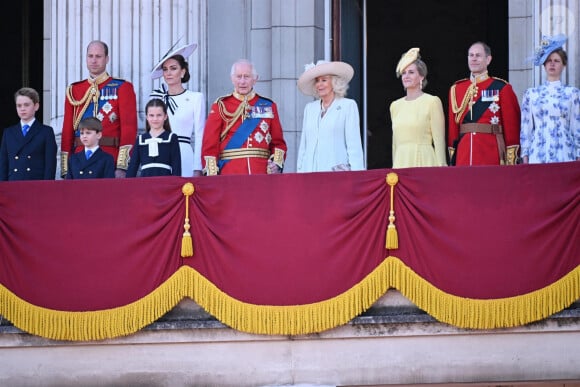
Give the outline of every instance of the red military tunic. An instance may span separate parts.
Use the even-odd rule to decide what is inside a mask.
[[[137,116],[136,97],[133,86],[130,82],[120,79],[113,78],[106,73],[93,80],[86,79],[72,84],[67,88],[67,96],[65,100],[65,108],[61,142],[61,173],[66,176],[67,161],[71,154],[80,151],[84,148],[79,139],[78,124],[83,118],[94,116],[101,120],[103,129],[100,147],[115,158],[116,168],[126,170],[128,166],[130,152],[137,136]],[[90,89],[94,84],[98,85],[98,93],[96,88]]]
[[[450,155],[457,165],[489,165],[512,164],[516,163],[519,144],[520,122],[520,109],[518,100],[510,84],[501,79],[490,77],[486,74],[478,76],[475,83],[468,79],[458,81],[451,88],[449,94],[449,118],[448,144]]]
[[[242,107],[244,96],[235,93],[219,98],[212,105],[205,126],[202,147],[202,162],[205,174],[209,175],[224,174],[267,174],[267,164],[270,159],[282,169],[287,149],[276,105],[273,101],[259,96],[253,92],[248,97],[246,105]],[[245,120],[253,120],[248,137],[244,137],[242,146],[225,149]]]

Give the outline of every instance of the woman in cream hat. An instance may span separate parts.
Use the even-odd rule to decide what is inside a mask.
[[[178,137],[182,164],[181,173],[183,177],[201,176],[201,149],[205,119],[205,100],[202,93],[185,89],[183,85],[191,79],[186,58],[193,53],[197,46],[195,43],[182,46],[176,49],[172,48],[157,64],[152,71],[151,75],[152,79],[163,78],[167,86],[163,85],[160,89],[156,89],[150,94],[150,98],[158,98],[163,100],[167,106],[169,119],[172,130]]]
[[[567,39],[563,34],[551,37],[543,37],[540,47],[536,50],[533,60],[535,66],[543,65],[547,77],[546,82],[539,86],[527,89],[522,100],[520,142],[522,159],[523,163],[544,163],[576,161],[580,161],[580,89],[563,84],[561,80],[562,73],[567,63],[568,58],[563,46]]]
[[[419,48],[413,48],[403,55],[396,68],[397,77],[401,77],[403,86],[407,95],[391,103],[390,112],[392,123],[393,137],[392,146],[393,168],[421,167],[430,166],[446,166],[445,141],[445,119],[441,101],[438,97],[422,92],[426,85],[427,65],[420,59]]]
[[[297,163],[297,172],[340,171],[349,170],[363,170],[364,166],[358,107],[355,101],[345,97],[349,81],[353,78],[354,71],[351,66],[343,62],[334,62],[318,61],[316,65],[312,64],[305,66],[305,72],[298,78],[298,89],[306,95],[313,96],[315,100],[305,105],[301,139],[299,147]]]

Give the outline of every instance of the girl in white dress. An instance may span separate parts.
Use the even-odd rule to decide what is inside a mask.
[[[161,98],[167,106],[170,124],[173,132],[178,136],[181,154],[182,170],[183,177],[201,176],[201,149],[204,124],[206,116],[205,107],[205,100],[202,93],[185,89],[182,85],[191,80],[187,62],[184,57],[190,56],[198,45],[190,44],[170,52],[156,65],[151,75],[153,79],[163,76],[166,85],[152,92],[149,98]]]

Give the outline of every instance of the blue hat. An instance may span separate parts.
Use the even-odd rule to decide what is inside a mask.
[[[560,34],[552,37],[543,36],[539,47],[535,51],[533,58],[533,62],[535,66],[543,65],[546,60],[551,53],[558,49],[562,47],[567,40],[567,36]]]

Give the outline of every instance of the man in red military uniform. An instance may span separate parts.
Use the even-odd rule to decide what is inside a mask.
[[[106,66],[109,62],[108,47],[103,41],[92,41],[87,48],[86,64],[89,71],[89,78],[69,85],[66,92],[65,109],[61,141],[61,175],[66,176],[69,156],[84,149],[79,136],[78,124],[83,118],[96,117],[102,122],[102,137],[98,144],[104,151],[112,155],[115,159],[116,168],[115,177],[125,177],[131,150],[137,134],[137,116],[136,97],[133,86],[130,82],[112,77],[106,72]]]
[[[491,50],[485,43],[477,42],[472,45],[468,52],[468,65],[471,72],[470,79],[458,80],[451,88],[449,94],[449,119],[448,146],[451,163],[457,165],[511,165],[516,164],[518,157],[520,125],[520,109],[518,100],[510,84],[503,80],[488,76],[487,68],[491,61]]]
[[[254,174],[277,173],[282,172],[287,149],[276,105],[272,100],[259,96],[253,89],[258,77],[252,63],[246,60],[240,60],[232,65],[231,77],[234,88],[234,93],[219,98],[213,103],[205,125],[202,147],[202,161],[204,174],[208,175],[227,174]]]

